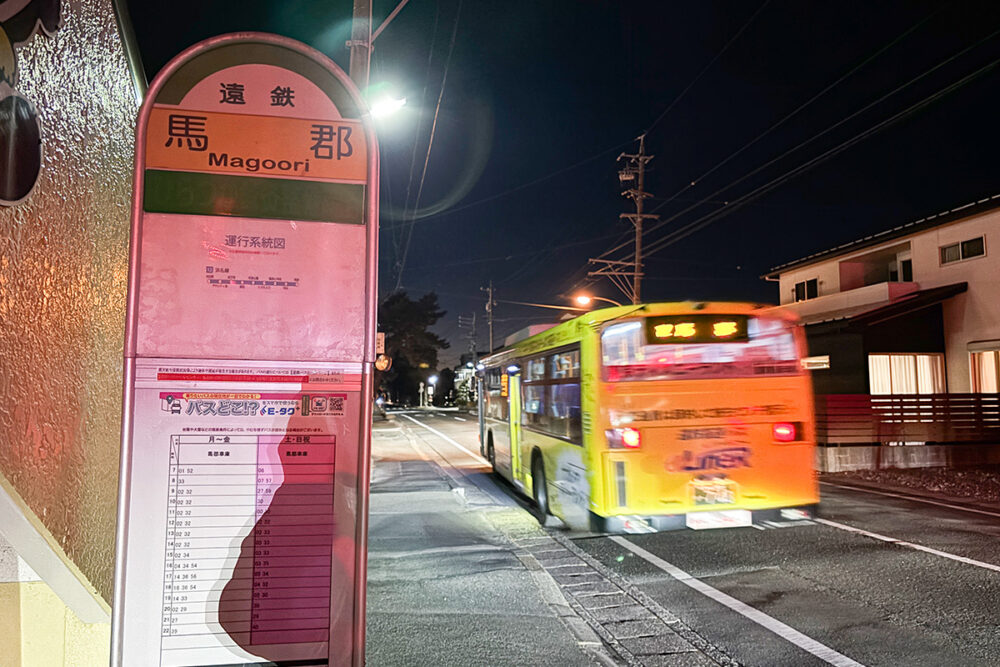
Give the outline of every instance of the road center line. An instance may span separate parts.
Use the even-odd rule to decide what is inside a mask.
[[[430,431],[452,445],[458,448],[484,464],[489,466],[489,461],[480,456],[439,431],[406,414],[400,414],[399,416],[406,418],[418,425]]]
[[[962,506],[904,494],[881,491],[848,485],[843,485],[825,481],[821,481],[820,484],[850,490],[866,493],[898,498],[962,511],[981,514],[994,517],[1000,517],[1000,513]]]
[[[668,574],[681,583],[729,608],[793,644],[832,665],[839,667],[863,667],[861,664],[764,613],[718,590],[620,536],[609,536],[609,539],[629,550]]]
[[[914,549],[960,562],[995,571],[1000,573],[1000,566],[946,552],[872,532],[820,518],[813,518],[815,522],[889,543]]]
[[[458,417],[453,417],[454,419],[458,421],[463,422],[467,421],[466,419]]]

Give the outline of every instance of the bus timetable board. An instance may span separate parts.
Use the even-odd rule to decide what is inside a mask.
[[[291,40],[257,32],[211,38],[179,55],[153,82],[138,121],[125,355],[124,410],[112,636],[112,665],[359,665],[364,663],[364,597],[377,225],[377,144],[360,96],[348,77],[322,54]]]

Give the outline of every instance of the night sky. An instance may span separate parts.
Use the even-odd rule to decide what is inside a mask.
[[[469,347],[457,317],[477,315],[481,351],[487,347],[483,287],[492,280],[499,299],[564,305],[580,289],[618,300],[625,298],[606,280],[587,279],[587,258],[600,255],[634,233],[618,214],[635,209],[620,193],[617,155],[637,150],[636,137],[646,132],[647,153],[655,155],[647,175],[648,205],[667,222],[649,231],[643,301],[708,299],[777,302],[777,288],[758,277],[776,265],[1000,191],[1000,3],[735,1],[412,0],[374,44],[371,86],[408,98],[405,109],[379,124],[382,158],[380,291],[387,294],[400,284],[414,297],[435,290],[447,314],[436,329],[453,344],[441,359],[451,364]],[[294,37],[326,53],[346,70],[352,2],[341,0],[244,0],[240,3],[176,0],[166,3],[128,2],[148,77],[152,77],[174,54],[206,37],[241,30],[261,30]],[[495,339],[559,313],[500,303],[496,308]],[[442,80],[444,89],[425,179],[421,177]],[[394,8],[397,0],[375,0],[375,25]],[[631,245],[608,256],[626,260]]]

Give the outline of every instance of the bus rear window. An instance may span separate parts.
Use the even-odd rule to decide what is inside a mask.
[[[648,381],[761,377],[798,375],[800,371],[795,340],[790,323],[778,319],[750,318],[746,321],[746,342],[719,342],[699,344],[686,343],[680,344],[647,343],[647,328],[642,320],[634,320],[611,325],[604,330],[601,337],[604,380],[609,381]]]

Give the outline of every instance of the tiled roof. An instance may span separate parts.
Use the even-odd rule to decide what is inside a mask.
[[[852,241],[807,256],[772,268],[762,278],[776,278],[781,274],[791,269],[807,265],[839,255],[844,254],[906,236],[1000,207],[1000,193],[948,210]]]

